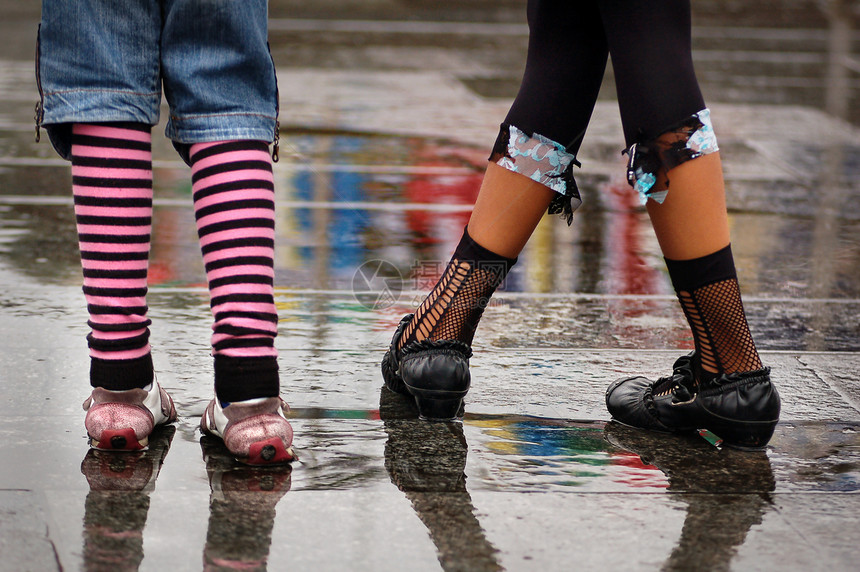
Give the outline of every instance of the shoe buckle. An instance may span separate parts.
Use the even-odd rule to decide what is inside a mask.
[[[694,402],[695,402],[698,394],[693,394],[693,395],[689,400],[685,401],[677,401],[673,400],[670,405],[673,406],[680,406],[692,404]]]
[[[634,143],[628,148],[621,152],[628,155],[628,160],[626,168],[626,177],[628,182],[632,187],[635,183],[637,178],[636,173],[638,143]]]
[[[679,381],[676,381],[676,386],[671,392],[673,397],[671,405],[676,406],[692,404],[696,399],[698,392],[692,391],[685,385]]]

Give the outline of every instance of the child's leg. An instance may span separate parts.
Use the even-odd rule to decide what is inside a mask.
[[[212,343],[214,357],[216,398],[208,405],[200,424],[204,431],[221,437],[230,451],[238,458],[249,464],[270,464],[290,461],[296,458],[291,448],[293,430],[283,415],[285,404],[280,400],[277,355],[273,342],[277,332],[277,313],[274,302],[274,190],[271,161],[266,142],[241,140],[193,144],[190,149],[195,215],[209,286],[214,319]]]
[[[266,143],[258,140],[193,144],[190,150],[195,215],[211,297],[211,307],[214,318],[212,344],[215,361],[215,390],[219,399],[226,403],[264,397],[277,397],[279,392],[277,357],[274,341],[277,331],[277,314],[274,302],[273,280],[274,238],[274,191],[271,161]]]
[[[209,284],[214,321],[212,341],[215,373],[215,394],[201,420],[202,431],[221,437],[234,457],[249,464],[270,464],[293,460],[291,427],[284,415],[285,403],[280,399],[275,342],[277,319],[273,293],[274,193],[268,142],[277,142],[278,97],[274,63],[266,43],[268,3],[264,0],[228,1],[172,0],[162,3],[161,67],[165,94],[172,113],[165,132],[192,168],[197,225]],[[190,44],[206,47],[200,50],[188,50]]]
[[[171,399],[154,381],[150,349],[146,299],[152,206],[151,140],[149,125],[132,123],[111,123],[107,124],[75,124],[72,128],[71,150],[73,190],[84,278],[84,288],[92,332],[88,337],[91,359],[90,381],[95,389],[84,406],[87,411],[85,424],[93,446],[105,449],[138,449],[146,446],[154,425],[174,420],[177,416]]]
[[[92,332],[88,337],[91,359],[91,385],[111,390],[126,390],[145,387],[153,380],[146,301],[148,260],[150,247],[152,203],[151,137],[149,125],[116,123],[94,125],[77,124],[73,126],[72,159],[73,190],[86,298]]]

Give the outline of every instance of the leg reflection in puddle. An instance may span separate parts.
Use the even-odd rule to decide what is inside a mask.
[[[90,490],[85,500],[83,564],[83,570],[137,570],[144,556],[142,532],[147,520],[151,494],[155,486],[155,482],[175,432],[174,426],[162,426],[151,433],[148,450],[129,452],[108,452],[90,449],[82,462],[81,469],[89,484]]]
[[[612,445],[640,456],[643,464],[653,466],[663,472],[669,480],[667,491],[678,495],[688,506],[685,520],[678,543],[663,566],[662,570],[729,570],[731,561],[752,527],[761,524],[764,514],[773,509],[770,493],[775,489],[775,479],[766,451],[744,452],[727,448],[719,449],[696,436],[657,436],[611,422],[605,426],[605,437]]]
[[[205,571],[231,570],[266,571],[276,513],[276,505],[291,488],[291,465],[256,467],[237,463],[222,441],[214,437],[202,436],[201,443],[211,489],[210,502],[210,514],[203,558]]]
[[[383,387],[381,391],[379,412],[388,438],[385,447],[385,466],[394,485],[404,492],[420,519],[427,528],[436,547],[440,563],[445,571],[460,570],[488,571],[502,569],[496,558],[497,549],[489,542],[475,514],[471,497],[467,491],[465,470],[467,453],[467,446],[461,422],[431,422],[418,419],[418,412],[413,402]]]

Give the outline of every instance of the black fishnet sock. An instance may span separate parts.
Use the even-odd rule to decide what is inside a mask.
[[[398,350],[413,341],[429,340],[458,340],[470,345],[483,312],[492,295],[516,261],[496,254],[477,244],[464,229],[464,234],[443,274],[432,291],[417,309],[412,320],[406,327],[398,345]]]
[[[705,371],[704,378],[712,378],[714,374],[753,371],[763,367],[750,332],[744,311],[730,245],[716,252],[700,258],[684,261],[666,260],[672,282],[692,331],[700,368]]]

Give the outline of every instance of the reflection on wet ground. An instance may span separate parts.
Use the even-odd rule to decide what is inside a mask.
[[[495,556],[497,549],[489,542],[477,517],[474,505],[467,489],[466,467],[468,448],[462,425],[458,423],[430,423],[417,420],[417,412],[410,402],[384,388],[381,393],[379,414],[387,437],[384,454],[385,466],[392,483],[408,498],[421,521],[427,528],[438,553],[440,563],[445,570],[502,570]]]
[[[156,428],[151,438],[148,450],[134,453],[111,453],[89,450],[80,467],[90,486],[86,499],[83,535],[83,569],[88,570],[137,570],[144,558],[144,532],[150,507],[150,496],[155,489],[156,479],[169,449],[175,427]],[[237,465],[220,440],[204,437],[200,441],[211,490],[209,518],[203,560],[205,570],[265,570],[270,547],[276,505],[290,488],[291,466],[286,466],[263,469]]]
[[[174,426],[158,429],[151,437],[148,450],[117,455],[101,451],[89,450],[81,465],[81,471],[90,486],[86,499],[83,535],[83,557],[86,570],[136,570],[143,560],[143,534],[150,506],[150,496],[155,487],[157,477],[168,451],[175,430]]]
[[[201,443],[211,490],[209,518],[203,560],[205,570],[265,570],[269,553],[275,517],[275,507],[290,489],[292,466],[262,468],[237,465],[221,440],[203,436]]]
[[[354,446],[352,442],[385,440],[385,464],[393,483],[404,491],[463,492],[468,472],[468,490],[535,492],[685,492],[689,493],[848,492],[860,490],[860,424],[828,421],[780,424],[768,451],[751,454],[713,445],[708,437],[667,435],[638,431],[616,423],[544,418],[532,416],[467,413],[461,423],[431,423],[418,419],[414,406],[404,398],[382,388],[379,410],[296,409],[291,413],[299,426],[307,426],[317,419],[340,420],[338,425],[362,427],[358,432],[340,430],[341,439],[326,439],[331,446],[301,464],[302,471],[330,463],[334,465],[344,462],[339,456],[349,449],[362,450],[365,446]],[[320,483],[318,479],[302,476],[292,484],[295,491],[310,487],[339,488],[374,486],[382,474],[356,467],[366,478],[362,481]],[[467,452],[476,457],[467,464]]]
[[[325,447],[313,448],[313,454],[291,467],[260,469],[235,464],[219,441],[204,437],[200,440],[211,492],[203,560],[205,570],[266,570],[277,510],[291,510],[286,496],[311,491],[384,490],[389,482],[402,492],[429,533],[443,570],[500,570],[499,551],[488,536],[473,498],[475,492],[661,494],[687,515],[662,570],[726,569],[751,529],[779,510],[777,496],[784,493],[860,492],[860,424],[820,422],[781,424],[768,452],[750,453],[718,448],[697,435],[669,436],[638,431],[610,422],[587,422],[512,415],[467,415],[462,423],[431,423],[418,419],[413,403],[383,388],[378,410],[299,409],[292,413],[297,426],[304,434],[316,422],[326,420]],[[134,570],[143,558],[143,537],[155,481],[173,437],[173,427],[155,433],[149,451],[119,456],[89,450],[80,468],[90,485],[84,514],[84,569],[98,570],[113,566]],[[382,443],[383,455],[363,455],[369,441]]]

